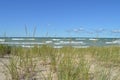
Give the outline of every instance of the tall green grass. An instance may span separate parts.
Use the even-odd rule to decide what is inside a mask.
[[[100,47],[79,48],[74,48],[70,46],[57,49],[51,47],[47,45],[43,45],[40,47],[36,46],[33,48],[29,48],[15,47],[11,48],[11,56],[12,56],[9,61],[9,64],[4,64],[7,69],[7,71],[10,76],[9,80],[119,80],[120,72],[119,74],[120,67],[119,69],[120,63],[119,65],[120,59],[120,47],[118,46]],[[8,77],[7,75],[6,77]],[[119,71],[116,71],[117,70]]]
[[[0,44],[0,57],[4,57],[5,55],[9,55],[11,52],[11,47],[7,45],[4,45]]]

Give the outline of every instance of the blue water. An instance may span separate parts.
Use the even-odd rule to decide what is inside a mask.
[[[6,44],[11,46],[15,46],[28,47],[34,47],[36,45],[41,46],[42,44],[46,44],[51,46],[55,48],[61,48],[65,46],[70,46],[78,48],[80,48],[92,46],[103,46],[118,45],[119,47],[120,43],[120,38],[85,38],[81,37],[83,38],[76,37],[72,38],[66,37],[0,37],[0,44]]]

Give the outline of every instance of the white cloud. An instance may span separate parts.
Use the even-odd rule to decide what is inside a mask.
[[[84,31],[84,28],[79,28],[79,31]]]
[[[77,28],[73,29],[73,32],[79,32],[84,31],[84,28]]]
[[[74,32],[79,32],[79,29],[73,29]]]
[[[120,33],[120,29],[116,30],[118,29],[114,30],[112,30],[112,33]]]

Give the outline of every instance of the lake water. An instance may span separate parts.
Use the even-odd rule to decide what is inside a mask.
[[[76,37],[72,38],[66,37],[0,37],[0,44],[6,44],[11,46],[15,46],[30,47],[34,47],[34,45],[42,46],[40,45],[45,44],[46,44],[51,46],[55,48],[61,48],[65,46],[70,46],[78,48],[85,48],[91,46],[103,46],[118,45],[119,47],[120,43],[120,38],[85,38],[81,37],[83,38]]]

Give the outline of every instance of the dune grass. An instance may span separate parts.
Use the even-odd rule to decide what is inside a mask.
[[[0,57],[2,58],[6,55],[10,54],[11,52],[11,47],[7,45],[4,45],[0,44]]]
[[[4,64],[4,65],[6,68],[9,75],[10,76],[6,75],[7,78],[8,76],[8,80],[120,80],[120,63],[120,47],[118,46],[100,47],[79,48],[74,48],[70,46],[57,49],[51,47],[47,45],[43,45],[40,47],[36,46],[32,48],[13,47],[11,49],[11,57],[9,61],[9,64]]]

